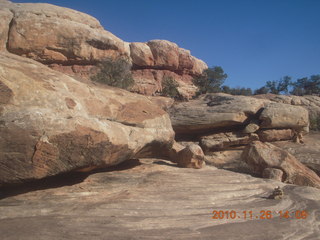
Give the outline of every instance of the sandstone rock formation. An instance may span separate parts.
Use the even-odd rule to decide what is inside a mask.
[[[248,165],[252,167],[254,172],[260,174],[261,176],[266,168],[276,168],[282,170],[284,174],[284,182],[298,185],[302,185],[315,187],[320,188],[320,179],[318,175],[314,172],[305,166],[297,160],[294,156],[287,152],[269,143],[263,143],[256,141],[247,146],[244,150],[242,154],[242,158]]]
[[[320,153],[320,133],[318,132],[310,132],[309,134],[304,137],[304,144],[297,144],[291,141],[283,141],[273,142],[273,144],[287,151],[291,154],[295,156],[299,161],[311,169],[315,172],[320,176],[320,157],[319,159]]]
[[[320,115],[320,96],[307,95],[305,96],[284,95],[267,94],[263,94],[261,95],[257,95],[254,97],[261,99],[267,99],[271,101],[290,105],[299,106],[300,106],[308,110],[310,119],[314,117],[319,117]]]
[[[271,142],[285,140],[290,140],[294,138],[294,131],[291,129],[264,129],[266,130],[262,130],[258,131],[258,134],[260,141],[267,142]]]
[[[252,240],[263,239],[317,240],[320,234],[319,226],[320,190],[315,188],[289,185],[267,179],[259,179],[246,175],[218,169],[208,166],[199,170],[174,167],[170,162],[157,159],[144,159],[137,162],[134,167],[129,168],[125,165],[115,169],[119,171],[99,172],[89,176],[83,175],[72,178],[57,178],[44,182],[9,191],[2,191],[3,196],[8,196],[0,201],[0,231],[2,239],[11,240],[22,239],[26,240],[33,239],[37,236],[47,240],[68,239],[72,240],[105,239],[123,240],[128,239],[136,240],[141,239],[162,239],[189,240],[200,239],[204,240],[221,239],[235,240],[240,239]],[[214,211],[229,211],[234,210],[237,214],[235,219],[212,219]],[[268,199],[278,185],[284,191],[284,196],[281,200]],[[261,211],[272,211],[271,219],[261,219]],[[279,211],[290,211],[290,219],[280,218]],[[304,209],[309,214],[303,219],[298,219]],[[252,211],[252,219],[247,211]],[[248,213],[245,219],[243,211]]]
[[[305,108],[298,106],[292,106],[284,104],[278,103],[270,103],[265,107],[260,115],[259,119],[261,120],[261,128],[285,128],[302,129],[308,127],[309,123],[308,112]]]
[[[41,64],[29,59],[6,53],[0,53],[0,185],[47,177],[61,173],[85,168],[89,169],[114,165],[130,158],[152,155],[163,147],[166,148],[172,144],[174,135],[169,118],[166,112],[145,97],[122,90],[95,84],[85,84],[63,74],[52,70]]]
[[[192,78],[202,73],[207,66],[204,62],[192,56],[189,51],[178,47],[175,43],[164,40],[153,40],[146,43],[129,43],[125,42],[109,32],[103,29],[98,20],[86,14],[73,10],[48,4],[18,4],[7,2],[0,2],[0,15],[1,19],[0,28],[0,48],[21,56],[28,57],[45,64],[56,70],[84,80],[96,72],[95,66],[105,58],[127,57],[133,65],[132,71],[136,84],[134,91],[148,95],[153,95],[162,90],[162,81],[164,77],[173,77],[180,85],[179,90],[182,95],[187,98],[193,95],[197,89],[192,84]]]
[[[198,99],[176,104],[169,110],[169,112],[174,130],[178,134],[194,134],[207,133],[210,131],[223,128],[230,129],[234,127],[244,126],[246,122],[253,118],[258,111],[263,108],[268,101],[266,100],[258,100],[254,98],[239,96],[234,96],[221,93],[215,94],[207,94],[202,96]]]
[[[230,148],[233,148],[242,145],[246,145],[253,141],[258,140],[259,140],[259,138],[257,134],[247,134],[239,132],[227,132],[223,133],[219,133],[206,136],[200,137],[200,145],[203,149],[205,152],[209,152],[223,150]]]

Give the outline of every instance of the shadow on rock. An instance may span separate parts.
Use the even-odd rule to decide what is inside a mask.
[[[0,188],[0,199],[3,199],[9,197],[18,195],[29,192],[47,189],[54,188],[59,188],[65,186],[70,186],[78,184],[82,182],[90,175],[96,173],[102,172],[123,171],[133,168],[142,164],[140,162],[138,159],[132,159],[123,162],[119,165],[106,168],[102,168],[93,170],[88,172],[72,172],[46,178],[25,183],[17,185],[13,185]]]

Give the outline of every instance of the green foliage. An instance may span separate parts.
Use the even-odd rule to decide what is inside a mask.
[[[114,60],[110,58],[105,58],[99,65],[99,72],[95,75],[90,78],[94,81],[95,81],[106,84],[110,86],[116,87],[129,90],[133,86],[134,82],[131,72],[131,65],[127,59],[123,58],[119,58]]]
[[[225,86],[225,85],[221,87],[221,91],[228,94],[235,95],[239,95],[250,96],[252,95],[252,91],[251,88],[246,88],[242,87],[241,89],[241,87],[231,88],[229,86]]]
[[[176,99],[180,98],[180,95],[177,88],[178,88],[179,84],[176,81],[176,80],[171,77],[164,77],[164,78],[162,82],[162,95],[168,97],[174,98]]]
[[[269,88],[268,88],[264,86],[260,88],[255,90],[254,93],[254,95],[265,94],[267,94],[269,92]]]
[[[320,75],[312,75],[312,76],[308,78],[306,77],[298,79],[297,80],[297,81],[292,84],[293,88],[293,89],[290,93],[294,95],[300,95],[298,96],[316,94],[320,94]]]
[[[320,131],[320,116],[318,115],[310,117],[310,130],[319,131]]]
[[[221,86],[224,82],[227,77],[227,74],[225,74],[223,69],[219,66],[214,66],[216,67],[209,68],[205,70],[204,71],[202,75],[197,77],[193,79],[193,84],[194,84],[198,87],[198,91],[196,95],[198,95],[203,94],[208,92],[212,93],[221,91]]]
[[[291,81],[291,77],[287,76],[286,76],[282,78],[278,81],[270,81],[266,82],[265,86],[262,87],[256,90],[254,94],[264,94],[268,93],[279,94],[283,93],[287,94],[289,92],[289,88],[291,88],[290,94],[301,96],[306,95],[313,95],[311,94],[319,95],[320,93],[320,75],[313,75],[311,76],[298,79],[294,82]]]
[[[291,77],[287,76],[284,76],[284,77],[277,81],[267,81],[265,87],[270,90],[268,92],[275,94],[278,94],[282,92],[284,93],[288,93],[288,88],[291,84]]]

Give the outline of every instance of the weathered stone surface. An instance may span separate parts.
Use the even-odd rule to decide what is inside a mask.
[[[179,63],[178,70],[182,71],[186,71],[189,70],[189,71],[193,69],[195,64],[195,60],[196,59],[192,58],[190,51],[185,49],[179,48]],[[198,74],[202,74],[200,73],[204,72],[202,71],[208,67],[206,66],[202,69],[197,70],[194,72],[192,73]]]
[[[140,67],[146,66],[150,67],[154,66],[154,60],[153,55],[149,46],[145,43],[137,42],[132,42],[134,43],[130,43],[130,51],[133,64]]]
[[[101,239],[112,239],[116,240],[161,239],[192,240],[197,239],[208,240],[217,239],[234,240],[243,238],[247,240],[268,239],[283,240],[289,236],[290,240],[317,240],[320,233],[319,229],[320,189],[290,185],[266,179],[258,179],[247,175],[216,169],[210,166],[200,169],[177,168],[169,162],[157,159],[143,159],[138,161],[130,168],[125,165],[112,171],[96,173],[91,175],[78,175],[73,178],[66,176],[57,178],[34,185],[8,191],[1,191],[0,210],[0,230],[2,239],[11,240],[34,240],[36,235],[41,239],[51,240],[64,239],[76,240]],[[221,211],[233,210],[238,213],[236,219],[213,219],[212,211]],[[278,185],[284,191],[284,197],[280,200],[266,199]],[[307,219],[297,219],[293,212],[307,210],[308,214]],[[272,219],[259,219],[263,210],[272,211]],[[290,212],[291,219],[279,219],[279,211]],[[253,218],[244,218],[243,210],[253,211]]]
[[[191,71],[191,73],[197,75],[202,74],[204,70],[208,68],[207,64],[203,61],[193,56],[190,57],[193,59],[193,67]]]
[[[258,131],[258,134],[260,141],[267,142],[279,141],[284,140],[292,140],[294,136],[294,133],[292,129],[266,129],[268,130],[264,130]]]
[[[320,133],[318,132],[310,132],[308,135],[304,136],[304,144],[298,144],[291,141],[284,141],[274,142],[273,144],[287,151],[291,154],[295,156],[299,161],[314,171],[320,176],[320,157],[319,159],[320,153]]]
[[[161,69],[172,70],[178,70],[179,64],[179,49],[178,45],[172,42],[165,40],[152,40],[148,42],[147,43],[147,44],[150,48],[154,58],[154,66]]]
[[[283,177],[283,171],[281,169],[273,168],[266,168],[263,170],[262,177],[265,178],[266,178],[274,180],[279,181],[281,182]]]
[[[264,143],[257,141],[247,146],[243,151],[242,158],[246,163],[252,167],[254,172],[258,174],[262,175],[265,168],[276,168],[281,169],[284,173],[284,181],[291,184],[310,186],[320,188],[320,179],[315,172],[305,166],[301,163],[292,155],[284,150],[277,147],[269,143]]]
[[[200,140],[200,145],[205,152],[224,150],[230,148],[242,145],[246,145],[253,141],[259,140],[258,135],[253,133],[254,134],[248,134],[240,132],[226,132],[224,133],[219,133],[201,137]]]
[[[0,8],[0,51],[2,51],[6,49],[6,47],[8,39],[9,26],[11,21],[13,17],[13,13],[8,9],[2,9]],[[0,6],[1,7],[2,7],[1,5]]]
[[[269,103],[262,112],[260,116],[261,124],[261,128],[288,128],[301,129],[309,126],[309,121],[308,112],[305,108],[298,106],[291,106],[287,104],[275,103]]]
[[[204,154],[200,146],[195,144],[190,144],[180,151],[178,153],[177,162],[178,166],[183,167],[189,168],[193,168],[200,169],[205,164],[204,161]]]
[[[196,100],[191,100],[187,102],[175,104],[169,111],[170,116],[174,130],[177,134],[183,133],[187,134],[196,133],[205,133],[210,130],[221,128],[229,128],[244,125],[247,120],[258,112],[269,100],[259,100],[254,98],[242,96],[234,96],[226,94],[218,93],[216,94],[206,94]]]
[[[192,83],[192,78],[202,73],[207,66],[204,62],[192,56],[189,51],[178,47],[175,43],[164,40],[153,40],[146,43],[126,43],[111,33],[103,29],[98,20],[86,14],[69,9],[47,4],[18,4],[7,2],[2,2],[0,8],[0,51],[6,49],[11,53],[30,58],[45,64],[58,71],[65,73],[82,81],[88,81],[97,70],[97,64],[107,58],[127,57],[133,64],[133,74],[136,84],[134,91],[148,95],[154,95],[162,91],[161,82],[165,76],[171,76],[178,82],[181,95],[185,98],[191,98],[197,90]]]
[[[309,113],[309,119],[315,118],[319,118],[320,114],[320,96],[308,95],[303,96],[285,95],[265,94],[261,95],[257,95],[254,97],[262,99],[268,99],[275,102],[293,105],[295,106],[299,106],[303,107],[307,109]]]
[[[152,97],[148,96],[147,98],[154,104],[159,107],[166,111],[167,110],[174,104],[174,99],[168,97],[156,96]]]
[[[94,18],[86,14],[77,11],[48,4],[24,4],[22,8],[16,5],[10,9],[14,12],[14,19],[10,27],[8,47],[8,51],[19,55],[28,57],[44,63],[57,63],[65,65],[82,64],[93,64],[97,61],[107,57],[115,57],[123,55],[129,56],[124,42],[109,32],[104,30],[98,21]]]
[[[161,93],[163,88],[162,81],[167,77],[173,78],[179,85],[178,90],[181,96],[187,99],[194,95],[197,89],[192,83],[192,76],[187,74],[183,75],[180,75],[174,72],[167,70],[145,69],[138,69],[132,71],[133,77],[135,81],[135,85],[133,91],[146,95],[156,95]]]
[[[50,69],[37,62],[11,54],[1,53],[0,62],[0,105],[1,109],[0,122],[0,185],[10,183],[42,178],[83,168],[93,167],[110,166],[136,156],[149,156],[163,147],[172,144],[174,135],[169,118],[165,111],[155,105],[144,96],[133,94],[123,90],[95,84],[85,84],[65,75]]]

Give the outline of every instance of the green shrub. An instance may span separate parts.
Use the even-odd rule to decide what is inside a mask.
[[[198,76],[193,79],[193,84],[198,87],[198,91],[196,94],[196,96],[207,93],[208,92],[210,93],[221,92],[221,87],[228,75],[224,73],[224,70],[219,66],[214,66],[203,71],[202,75]]]
[[[116,87],[124,89],[130,90],[134,83],[134,81],[131,72],[131,65],[127,59],[123,58],[118,58],[114,60],[110,58],[106,58],[98,65],[99,71],[97,74],[91,77],[91,80],[106,84],[110,86]]]
[[[162,96],[170,97],[173,98],[177,99],[180,98],[180,94],[177,88],[178,88],[179,84],[176,81],[176,80],[171,77],[164,77],[164,78],[162,82]]]
[[[320,131],[320,116],[318,115],[310,117],[310,130],[319,131]]]

